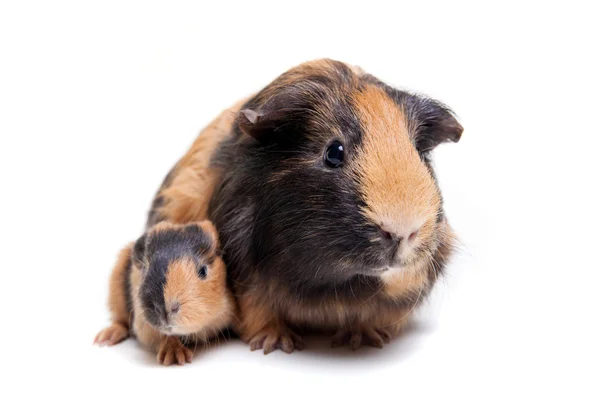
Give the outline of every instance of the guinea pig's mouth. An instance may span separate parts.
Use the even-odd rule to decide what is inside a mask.
[[[189,329],[186,329],[186,327],[179,324],[170,317],[168,321],[161,321],[155,328],[163,334],[168,335],[182,335],[187,334]]]
[[[156,328],[163,334],[166,335],[184,335],[188,333],[185,329],[176,325],[168,324],[166,324]]]
[[[358,275],[374,277],[378,277],[387,271],[404,267],[403,259],[395,252],[382,252],[384,253],[372,254],[368,257],[357,260],[353,263],[353,267],[348,268],[348,279],[353,275]]]
[[[158,316],[152,313],[146,313],[146,317],[147,321],[150,325],[161,333],[165,335],[171,335],[178,334],[181,329],[177,324],[172,323],[172,321],[168,321],[169,318],[164,316]]]
[[[150,313],[146,313],[146,320],[153,328],[157,330],[161,333],[167,335],[172,335],[175,327],[172,325],[167,323],[164,319],[165,318],[155,317]]]
[[[162,326],[158,329],[162,332],[161,333],[168,335],[172,334],[174,329],[173,330],[173,326],[169,325],[165,325],[163,326]]]
[[[381,266],[375,267],[371,267],[366,269],[362,269],[358,274],[358,275],[374,277],[379,277],[386,272],[393,269],[397,269],[402,267],[402,264],[398,263],[396,264],[388,264]]]
[[[387,257],[381,261],[379,265],[368,267],[370,268],[365,269],[360,272],[361,275],[378,277],[387,272],[392,270],[396,270],[408,267],[411,265],[411,258],[403,257],[398,254],[394,254],[393,256]]]
[[[162,334],[167,335],[188,335],[198,330],[195,327],[175,324],[164,324],[159,327],[156,327]]]
[[[394,270],[408,267],[421,257],[424,251],[422,246],[410,247],[403,243],[402,243],[392,252],[387,252],[383,258],[383,266],[372,269],[378,273],[383,273],[390,270]]]

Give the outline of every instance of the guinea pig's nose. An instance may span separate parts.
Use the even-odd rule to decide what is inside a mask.
[[[407,230],[405,229],[391,229],[386,225],[378,225],[379,233],[385,240],[392,241],[395,243],[405,240],[408,244],[412,244],[416,239],[418,235],[420,228]]]
[[[419,229],[417,229],[410,233],[410,234],[407,239],[409,244],[413,243],[417,237],[419,232]]]
[[[382,226],[380,225],[378,228],[380,236],[384,238],[385,240],[394,241],[398,241],[398,239],[395,234],[394,234],[387,230]]]

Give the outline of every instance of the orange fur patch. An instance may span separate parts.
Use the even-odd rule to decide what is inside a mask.
[[[418,225],[431,221],[426,228],[431,232],[440,202],[439,194],[436,185],[427,168],[421,160],[410,139],[405,117],[400,109],[385,93],[382,89],[372,86],[368,86],[353,96],[354,104],[364,131],[363,142],[357,156],[358,173],[367,207],[363,211],[375,224],[407,224],[412,226],[401,227],[410,233],[413,224]]]
[[[177,302],[181,305],[179,312],[173,317],[173,321],[176,326],[176,334],[191,334],[206,328],[213,329],[219,329],[227,325],[232,314],[232,309],[225,278],[225,266],[220,258],[216,258],[208,270],[208,277],[204,280],[200,279],[196,270],[197,266],[193,259],[184,258],[171,263],[168,268],[164,290],[164,300],[167,305]]]

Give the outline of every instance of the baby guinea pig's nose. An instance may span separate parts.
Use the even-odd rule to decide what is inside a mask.
[[[176,314],[179,312],[180,308],[180,303],[177,301],[173,301],[168,305],[167,310],[170,314]]]

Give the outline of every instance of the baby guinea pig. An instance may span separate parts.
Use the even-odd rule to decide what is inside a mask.
[[[145,347],[156,352],[158,361],[164,365],[191,363],[192,350],[185,345],[208,341],[230,326],[234,313],[234,301],[226,285],[226,272],[224,263],[219,254],[218,236],[212,223],[205,221],[183,225],[162,222],[151,228],[135,242],[123,249],[113,270],[110,282],[109,307],[112,315],[112,324],[96,336],[95,343],[102,345],[113,345],[123,340],[130,334]]]

